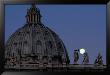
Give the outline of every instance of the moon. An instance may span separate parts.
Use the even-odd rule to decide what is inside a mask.
[[[80,54],[84,54],[85,53],[85,49],[81,48],[80,50]]]

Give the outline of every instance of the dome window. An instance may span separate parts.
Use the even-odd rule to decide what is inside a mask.
[[[44,37],[44,40],[46,40],[46,37]]]
[[[60,42],[58,44],[58,48],[62,48],[60,47],[62,46]]]
[[[22,34],[20,33],[22,32],[18,32],[18,35]]]
[[[41,32],[36,32],[38,34]]]
[[[37,45],[41,45],[41,41],[39,39],[36,43]]]
[[[21,54],[21,53],[20,49],[17,49],[17,52],[20,56]]]
[[[25,32],[28,34],[29,34],[29,31]]]
[[[47,55],[48,54],[48,50],[46,50],[48,49],[44,50],[44,55]]]
[[[24,44],[27,44],[27,41],[24,41]]]
[[[49,32],[45,31],[45,35],[48,35],[48,33]]]
[[[50,48],[54,47],[53,46],[51,41],[48,41],[48,47]]]
[[[14,45],[17,46],[17,43],[15,41]]]

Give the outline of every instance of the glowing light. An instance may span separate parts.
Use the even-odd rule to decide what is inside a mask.
[[[84,54],[85,53],[85,49],[81,48],[80,50],[80,54]]]

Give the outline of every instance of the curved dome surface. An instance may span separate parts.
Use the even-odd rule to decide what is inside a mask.
[[[24,26],[20,28],[13,34],[11,36],[6,43],[5,55],[6,63],[5,67],[8,68],[16,68],[16,69],[21,67],[21,68],[25,69],[26,67],[28,70],[29,66],[29,65],[31,65],[30,67],[33,69],[32,65],[41,66],[45,64],[47,65],[62,64],[67,64],[69,63],[69,59],[66,48],[65,48],[64,44],[57,34],[53,31],[47,27],[43,25],[40,21],[40,17],[41,17],[40,13],[34,5],[33,4],[29,11],[28,12],[26,16],[27,20],[27,22]],[[31,13],[31,17],[30,15]]]

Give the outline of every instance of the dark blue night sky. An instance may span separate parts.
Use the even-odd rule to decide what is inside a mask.
[[[104,64],[106,64],[106,5],[38,5],[37,7],[40,9],[42,17],[42,23],[46,26],[50,28],[58,34],[59,36],[63,41],[67,49],[70,59],[71,63],[73,63],[73,53],[74,49],[85,48],[89,55],[90,63],[90,64],[93,63],[98,53],[100,52],[103,57]],[[30,5],[6,5],[5,8],[5,42],[9,37],[12,33],[13,33],[19,28],[21,27],[26,23],[25,16],[28,8],[30,8]],[[82,56],[80,53],[80,59],[79,63],[83,62],[82,61]]]

